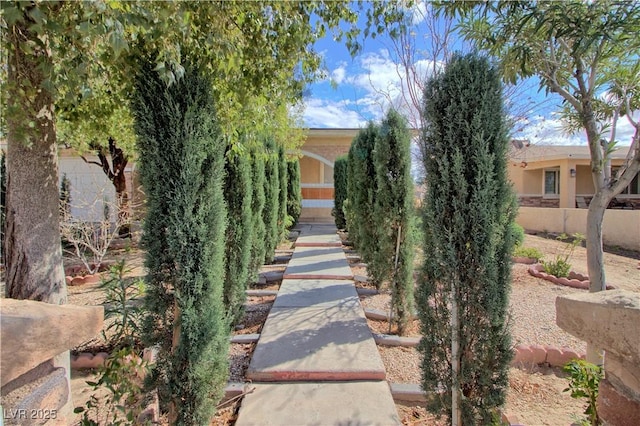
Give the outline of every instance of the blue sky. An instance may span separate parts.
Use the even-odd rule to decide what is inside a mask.
[[[406,105],[402,94],[407,92],[407,82],[402,79],[406,68],[399,64],[400,60],[389,37],[383,36],[365,40],[362,53],[352,58],[344,45],[334,41],[330,35],[316,43],[315,48],[324,58],[326,78],[310,86],[305,101],[304,124],[312,128],[358,128],[364,126],[368,120],[380,120],[390,105]],[[552,94],[547,97],[543,91],[538,91],[539,86],[537,80],[529,80],[514,88],[506,89],[506,100],[511,106],[512,114],[520,116],[511,137],[528,139],[535,144],[573,145],[586,143],[586,137],[582,132],[574,135],[565,134],[557,114],[561,100],[558,95]],[[424,82],[434,67],[434,61],[430,59],[428,53],[431,48],[427,20],[422,20],[422,13],[414,16],[413,39],[417,49],[412,61]],[[620,120],[618,135],[622,145],[629,145],[632,129],[626,120]],[[453,50],[469,50],[458,37],[451,41]],[[410,125],[418,119],[409,118]],[[435,28],[441,34],[441,28]],[[412,109],[405,107],[405,112]]]

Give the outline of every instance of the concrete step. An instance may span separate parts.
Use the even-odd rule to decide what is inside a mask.
[[[361,308],[355,304],[348,301],[330,306],[290,308],[272,308],[263,329],[246,374],[247,378],[256,381],[304,381],[327,380],[339,381],[356,380],[385,380],[385,369]]]
[[[352,279],[353,275],[351,270],[342,250],[337,247],[298,247],[288,264],[284,274],[284,279]]]
[[[255,390],[244,397],[236,424],[238,426],[245,426],[336,425],[401,425],[388,384],[380,381],[318,383],[252,384]]]

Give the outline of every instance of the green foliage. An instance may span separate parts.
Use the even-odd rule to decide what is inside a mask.
[[[602,423],[597,412],[597,399],[600,380],[603,378],[603,369],[599,366],[580,359],[574,359],[563,367],[563,370],[569,374],[569,387],[563,390],[564,392],[571,391],[571,397],[576,399],[585,398],[588,403],[584,412],[587,416],[586,425],[597,426]]]
[[[71,183],[65,172],[61,180],[60,189],[60,211],[63,218],[70,218],[71,212],[71,195],[70,197],[71,189]]]
[[[218,126],[211,91],[212,83],[190,65],[185,66],[184,76],[169,88],[160,78],[152,62],[141,60],[132,110],[134,114],[140,161],[140,173],[147,199],[147,211],[142,242],[147,251],[145,264],[148,270],[145,304],[147,312],[144,323],[145,344],[159,347],[158,360],[148,380],[150,386],[156,387],[162,404],[169,409],[169,422],[187,425],[208,424],[219,400],[223,395],[228,373],[229,328],[223,302],[226,213],[223,194],[225,141]]]
[[[524,257],[534,259],[539,262],[544,256],[542,252],[536,248],[530,247],[526,247],[519,245],[514,245],[514,250],[513,255],[516,257]]]
[[[225,255],[224,304],[231,323],[235,323],[242,317],[244,310],[243,306],[246,299],[246,290],[249,278],[249,273],[253,228],[253,215],[251,210],[253,190],[252,186],[250,157],[246,155],[234,154],[229,151],[226,159],[225,168],[226,172],[225,177],[224,194],[228,212],[228,225],[226,231]]]
[[[280,235],[278,221],[280,210],[280,201],[279,194],[280,190],[279,171],[279,166],[276,142],[270,137],[266,137],[264,144],[266,154],[265,161],[265,174],[264,183],[265,205],[263,212],[263,218],[265,226],[265,250],[264,263],[271,263],[273,259],[275,250],[280,240]]]
[[[377,191],[374,206],[374,221],[377,232],[377,242],[373,248],[374,254],[368,265],[368,271],[374,282],[390,281],[392,293],[392,318],[397,324],[399,334],[404,334],[407,326],[413,315],[414,301],[414,290],[413,267],[415,250],[414,231],[413,181],[411,175],[411,167],[410,136],[406,121],[398,112],[392,110],[387,113],[375,142],[375,148],[373,153],[376,175],[376,183]]]
[[[569,261],[575,249],[579,245],[581,245],[584,240],[584,235],[575,232],[571,237],[563,233],[557,237],[558,240],[563,241],[567,241],[567,243],[561,252],[557,254],[554,260],[550,261],[543,261],[542,264],[546,273],[560,277],[567,277],[571,269],[571,265]]]
[[[279,234],[278,242],[286,240],[288,235],[288,229],[291,224],[287,217],[288,185],[288,180],[287,171],[288,173],[287,161],[284,146],[280,145],[278,148],[278,164],[279,186],[278,220],[278,228]]]
[[[511,237],[514,241],[515,245],[519,247],[524,242],[525,234],[524,228],[515,222],[514,222],[510,225],[509,230],[510,234],[511,232]]]
[[[262,265],[265,258],[266,242],[265,243],[266,229],[264,219],[264,211],[266,203],[265,192],[265,159],[261,152],[256,148],[252,148],[251,153],[252,192],[251,212],[252,210],[252,234],[250,238],[251,242],[250,269],[249,281],[255,282],[259,269]]]
[[[0,258],[4,264],[4,246],[5,225],[6,215],[6,155],[4,150],[0,150]]]
[[[89,381],[85,382],[92,387],[93,393],[83,406],[75,407],[74,414],[83,413],[80,425],[85,426],[95,426],[108,424],[116,426],[138,424],[137,419],[139,415],[145,408],[142,378],[148,373],[149,367],[146,362],[141,360],[131,348],[122,348],[115,352],[106,359],[105,365],[99,368],[99,377],[97,382]],[[95,396],[100,389],[109,390],[106,396]]]
[[[104,319],[107,326],[103,333],[104,339],[117,348],[140,348],[141,334],[141,325],[144,312],[138,302],[141,302],[145,292],[144,280],[140,278],[125,278],[125,274],[131,270],[125,268],[125,259],[118,262],[109,269],[108,278],[102,278],[100,288],[105,293],[105,306]]]
[[[298,159],[296,158],[287,161],[287,165],[288,169],[287,174],[288,178],[287,183],[288,183],[287,194],[287,215],[291,218],[292,226],[296,224],[300,216],[302,205],[302,198],[300,182],[300,168]]]
[[[343,206],[344,201],[347,197],[347,163],[348,159],[347,156],[340,156],[335,160],[334,165],[333,179],[334,181],[334,208],[332,209],[332,213],[336,225],[338,229],[344,229],[346,226],[346,221]]]
[[[381,129],[373,123],[369,123],[367,127],[359,132],[352,142],[348,155],[348,168],[347,193],[349,199],[345,201],[347,211],[346,218],[349,231],[349,237],[362,255],[364,262],[371,262],[377,242],[377,237],[373,213],[376,193],[376,173],[373,158],[373,153],[376,139]],[[382,283],[374,281],[375,286],[379,288]]]
[[[508,370],[512,355],[510,336],[506,320],[510,282],[510,260],[514,243],[510,227],[515,217],[517,205],[507,178],[506,162],[508,132],[503,105],[501,85],[497,70],[484,58],[474,55],[462,56],[456,55],[443,72],[428,81],[424,93],[423,127],[420,142],[427,185],[423,208],[424,263],[418,286],[417,299],[423,337],[418,347],[422,354],[423,388],[451,390],[454,383],[461,394],[459,409],[462,424],[490,424],[495,409],[504,403],[508,379]],[[447,391],[429,401],[428,408],[436,413],[450,417],[453,401],[452,393]],[[459,352],[455,358],[452,353],[452,343],[457,341]],[[451,367],[459,364],[459,372],[455,377]]]

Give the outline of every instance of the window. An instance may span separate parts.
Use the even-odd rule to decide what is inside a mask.
[[[544,170],[544,195],[559,195],[559,170]]]
[[[637,174],[631,182],[619,195],[640,195],[640,174]],[[612,167],[612,176],[615,177],[620,167]]]

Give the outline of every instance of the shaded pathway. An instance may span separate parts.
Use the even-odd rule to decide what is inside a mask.
[[[400,423],[388,384],[385,380],[385,371],[356,292],[350,269],[334,226],[323,224],[299,225],[301,230],[292,258],[288,265],[277,297],[266,321],[247,372],[247,378],[254,380],[255,391],[243,399],[236,425],[251,425],[392,425]]]

